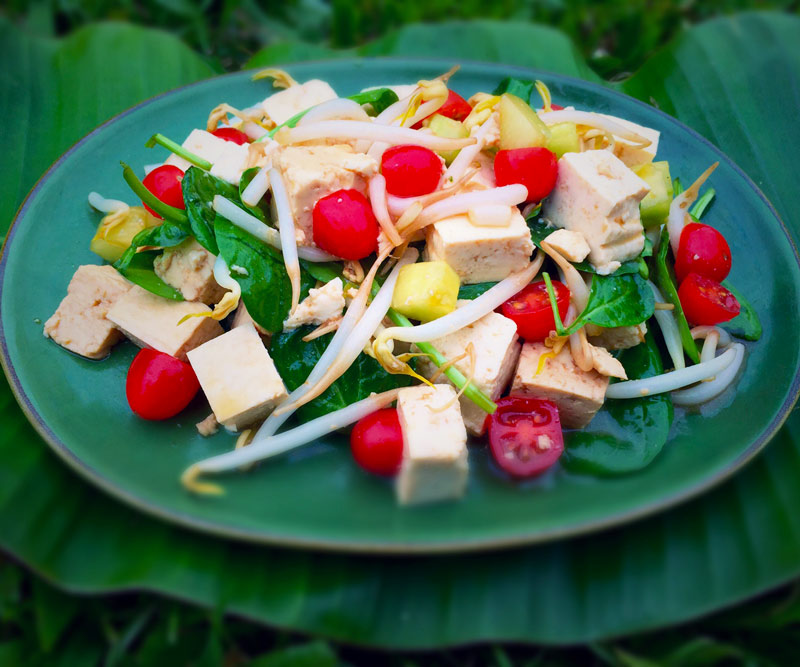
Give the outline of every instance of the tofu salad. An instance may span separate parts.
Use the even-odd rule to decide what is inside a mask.
[[[141,348],[129,368],[125,390],[132,411],[142,419],[163,420],[181,413],[201,391],[212,413],[196,427],[205,436],[222,427],[238,435],[230,451],[195,463],[184,472],[181,483],[192,493],[222,492],[208,477],[283,454],[336,430],[349,429],[353,461],[368,473],[393,478],[398,503],[413,504],[459,498],[465,491],[469,472],[468,434],[488,444],[494,471],[510,480],[537,476],[557,464],[573,472],[600,475],[629,473],[650,463],[666,442],[676,405],[692,409],[717,397],[734,382],[745,360],[745,346],[731,336],[755,340],[761,333],[755,312],[725,281],[731,266],[731,251],[719,231],[700,220],[714,199],[714,190],[700,191],[716,164],[684,190],[658,155],[660,133],[622,118],[555,104],[545,83],[510,78],[466,100],[448,87],[455,69],[433,80],[370,89],[342,98],[323,80],[299,83],[278,69],[257,74],[281,89],[248,109],[221,104],[181,143],[156,133],[147,145],[170,151],[164,162],[137,170],[123,163],[122,176],[142,206],[89,194],[89,204],[104,214],[89,248],[109,264],[79,266],[43,334],[62,346],[89,359],[102,359],[125,337]]]

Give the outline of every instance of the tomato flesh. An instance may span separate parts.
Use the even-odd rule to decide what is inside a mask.
[[[679,283],[689,274],[695,273],[706,278],[719,282],[725,279],[730,272],[731,264],[731,251],[725,239],[721,233],[711,226],[699,223],[690,223],[684,227],[680,235],[679,244],[675,265],[675,272]]]
[[[734,295],[718,282],[691,272],[682,282],[678,290],[678,294],[681,306],[688,321],[695,325],[713,325],[730,320],[740,313],[740,305]]]
[[[542,341],[548,337],[551,331],[555,330],[555,319],[544,281],[539,281],[528,285],[501,305],[501,313],[516,323],[518,335],[526,341]],[[570,291],[564,284],[558,281],[552,281],[556,299],[558,311],[562,321],[566,315],[570,299]]]
[[[435,113],[452,119],[458,121],[463,121],[472,112],[472,108],[465,99],[453,91],[449,89],[447,98],[444,103]],[[413,126],[413,129],[420,129],[423,125],[423,121],[429,119],[430,115],[424,119]]]
[[[143,184],[155,197],[164,203],[177,208],[185,209],[185,204],[183,198],[181,182],[185,172],[173,165],[163,165],[151,171],[143,180]],[[143,206],[152,214],[161,220],[161,216],[151,209],[144,201]]]
[[[312,215],[314,241],[321,248],[327,252],[343,259],[360,260],[377,250],[378,225],[369,202],[364,195],[353,188],[334,192],[321,199],[315,204]]]
[[[177,415],[190,403],[199,389],[199,383],[191,365],[167,354],[151,349],[142,349],[135,357],[129,368],[126,381],[126,396],[132,411],[140,417],[149,420],[163,420]]]
[[[494,163],[494,168],[497,185],[502,186],[514,184],[523,184],[528,190],[527,201],[538,202],[548,196],[555,186],[558,172],[557,156],[548,149],[540,147],[501,150],[497,153]]]
[[[386,189],[389,194],[401,197],[409,197],[427,194],[436,190],[439,184],[443,171],[442,161],[437,154],[425,147],[414,145],[399,145],[387,149],[382,156],[381,172],[386,180]]]
[[[399,470],[402,461],[403,443],[403,436],[398,414],[396,408],[386,408],[368,415],[357,422],[352,431],[350,439],[353,458],[360,467],[370,473],[387,476],[395,475]]]
[[[564,443],[558,410],[555,404],[549,401],[521,396],[509,396],[497,400],[498,409],[487,417],[487,427],[492,455],[499,467],[512,476],[518,478],[526,478],[540,474],[553,465],[563,453]]]
[[[214,130],[210,133],[215,136],[226,141],[230,141],[239,145],[244,145],[249,143],[250,139],[247,134],[237,129],[228,127],[222,127]]]

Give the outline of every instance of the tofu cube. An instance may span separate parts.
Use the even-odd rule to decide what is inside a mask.
[[[599,114],[621,125],[650,141],[650,145],[643,147],[638,147],[631,141],[617,137],[615,137],[613,152],[626,166],[631,167],[653,161],[656,157],[660,136],[660,131],[641,125],[625,119],[605,114]]]
[[[596,327],[587,328],[587,332],[590,336],[589,340],[591,344],[605,348],[608,350],[620,350],[633,347],[645,341],[645,336],[647,332],[647,326],[645,322],[638,325],[608,328]]]
[[[269,119],[277,125],[282,124],[298,113],[311,107],[337,97],[336,93],[327,82],[314,79],[301,84],[291,86],[266,98],[262,101],[261,106]]]
[[[249,313],[243,301],[240,301],[239,305],[235,311],[232,323],[230,328],[236,328],[242,326],[253,326],[262,338],[268,342],[271,337],[271,332],[262,327],[257,323],[255,321]]]
[[[225,141],[225,146],[223,150],[213,162],[212,167],[209,173],[213,176],[234,185],[239,185],[241,179],[242,173],[246,170],[250,153],[248,145],[239,145],[233,142]]]
[[[179,290],[187,301],[197,301],[207,304],[216,304],[224,295],[226,290],[218,285],[213,275],[213,269],[216,258],[194,239],[190,239],[174,247],[165,249],[162,255],[156,258],[154,262],[154,272],[166,283]]]
[[[590,249],[586,240],[580,232],[573,231],[565,229],[558,229],[546,237],[545,241],[555,250],[571,262],[581,262],[589,255]]]
[[[433,346],[449,359],[454,359],[463,354],[470,343],[474,346],[475,362],[473,384],[493,400],[498,399],[509,384],[514,373],[520,352],[520,345],[517,341],[516,324],[511,320],[495,312],[491,312],[477,321],[452,334],[430,341]],[[485,430],[484,425],[487,413],[463,395],[460,399],[461,413],[468,432],[475,436],[481,436]],[[427,357],[419,357],[418,368],[422,375],[430,379],[438,369]],[[466,357],[453,365],[469,378],[471,367],[470,359]],[[435,381],[441,383],[448,383],[446,376],[440,374]]]
[[[186,315],[211,312],[210,307],[197,302],[173,301],[151,293],[135,285],[117,301],[106,316],[137,345],[158,350],[185,361],[188,351],[223,333],[222,328],[218,322],[208,317],[191,317],[182,323],[177,323]]]
[[[342,280],[338,277],[318,288],[311,288],[307,297],[302,301],[291,315],[284,321],[284,329],[295,329],[305,324],[315,324],[320,325],[341,315],[345,305]]]
[[[106,316],[113,304],[131,289],[132,284],[118,273],[112,266],[83,265],[79,267],[73,276],[68,286],[66,295],[55,312],[44,324],[44,336],[50,338],[63,347],[82,356],[92,359],[101,359],[108,355],[112,347],[123,338],[122,334]]]
[[[356,153],[350,145],[336,145],[332,146],[291,146],[282,148],[274,153],[273,162],[283,176],[296,225],[298,244],[313,245],[312,211],[318,200],[340,189],[356,189],[365,195],[367,187],[367,180],[379,171],[377,161],[363,153]]]
[[[637,176],[608,150],[592,150],[579,153],[566,153],[558,162],[558,176],[555,188],[545,202],[543,214],[553,225],[581,233],[590,247],[588,258],[599,274],[613,273],[622,263],[639,255],[644,247],[643,227],[640,219],[639,202],[646,196],[650,189],[646,182]]]
[[[438,385],[434,387],[419,385],[400,390],[397,402],[397,410],[403,434],[403,457],[400,470],[396,479],[396,493],[399,503],[405,505],[418,504],[460,498],[466,489],[468,470],[468,459],[466,443],[466,433],[455,391],[448,385]]]
[[[445,261],[455,270],[463,284],[499,281],[527,266],[534,248],[526,222],[518,210],[514,208],[509,224],[504,227],[478,226],[471,223],[467,214],[457,215],[440,220],[427,228],[426,235],[425,259],[432,261]]]
[[[609,378],[593,370],[586,372],[577,367],[572,358],[569,345],[565,345],[557,356],[546,358],[542,370],[537,373],[541,356],[553,352],[542,343],[524,343],[510,393],[553,401],[558,408],[562,425],[568,428],[584,428],[603,405]]]
[[[194,129],[182,144],[182,147],[213,164],[223,155],[229,142],[219,138],[204,130]],[[193,165],[183,158],[172,153],[163,164],[177,166],[184,172]]]
[[[276,404],[286,398],[287,391],[266,348],[253,326],[239,326],[189,351],[187,355],[217,421],[230,430],[240,430],[266,417]]]

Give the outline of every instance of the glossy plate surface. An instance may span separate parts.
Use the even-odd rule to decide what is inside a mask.
[[[559,103],[614,114],[662,131],[658,158],[669,160],[674,174],[689,182],[715,160],[722,163],[710,182],[719,195],[708,220],[722,231],[733,249],[734,264],[730,279],[758,310],[766,333],[760,342],[749,346],[746,367],[737,387],[699,414],[681,416],[673,426],[670,442],[649,469],[625,477],[600,479],[570,475],[560,470],[520,487],[493,472],[482,447],[472,447],[469,491],[463,502],[411,509],[397,508],[389,484],[362,474],[351,462],[345,438],[331,437],[245,474],[222,477],[227,493],[223,498],[197,498],[184,493],[177,479],[189,463],[229,449],[234,442],[225,432],[204,440],[193,427],[209,411],[200,399],[177,421],[147,424],[130,414],[124,395],[125,372],[136,350],[130,343],[117,348],[107,361],[93,362],[76,357],[41,336],[42,323],[55,310],[77,265],[100,262],[87,248],[99,215],[89,209],[84,196],[91,190],[133,202],[118,165],[120,159],[138,167],[163,159],[163,152],[144,148],[144,142],[157,130],[177,139],[204,125],[208,110],[223,101],[242,108],[263,97],[270,89],[262,82],[251,82],[247,73],[223,76],[158,97],[110,121],[79,143],[44,177],[23,208],[9,236],[3,257],[0,307],[5,361],[14,389],[37,429],[64,459],[101,487],[143,510],[197,529],[254,541],[343,550],[409,552],[469,550],[535,542],[591,531],[638,517],[686,499],[728,476],[761,449],[785,418],[797,394],[798,338],[772,336],[773,331],[797,331],[800,320],[800,275],[796,253],[774,211],[744,174],[708,142],[670,117],[632,99],[592,84],[542,72],[487,65],[464,65],[452,85],[463,95],[492,88],[506,75],[543,78]],[[287,68],[297,79],[324,78],[343,95],[368,86],[430,78],[449,66],[431,61],[361,61],[302,64]]]

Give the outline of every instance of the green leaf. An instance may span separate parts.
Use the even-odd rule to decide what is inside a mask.
[[[535,88],[534,82],[530,80],[525,80],[512,77],[505,77],[493,92],[493,95],[500,95],[508,93],[520,98],[529,104],[533,92]]]
[[[371,393],[378,393],[411,384],[411,378],[403,375],[392,375],[386,372],[375,359],[362,352],[343,375],[318,397],[299,409],[298,414],[304,422],[343,408],[353,403],[368,397]],[[270,354],[289,391],[293,391],[305,381],[332,339],[334,334],[327,334],[305,343],[302,338],[314,330],[314,326],[304,326],[297,329],[273,335],[270,344]]]
[[[565,440],[565,452],[561,459],[562,465],[570,471],[601,476],[623,474],[642,469],[651,463],[666,443],[673,417],[673,405],[668,393],[639,398],[623,400],[608,399],[603,408],[584,430],[567,432]],[[644,343],[618,353],[618,358],[623,365],[630,379],[653,377],[663,372],[663,366],[660,354],[652,334],[648,333]]]
[[[568,328],[568,332],[576,331],[588,323],[607,328],[636,325],[649,319],[654,313],[655,300],[651,288],[638,274],[622,275],[615,274],[607,276],[593,275],[588,302],[584,310]]]
[[[32,589],[37,633],[41,650],[47,653],[51,652],[62,635],[79,611],[79,604],[76,598],[65,594],[38,579],[33,579]]]
[[[722,324],[721,326],[727,330],[734,336],[747,340],[754,341],[759,340],[762,334],[762,326],[757,313],[753,307],[747,299],[727,281],[723,281],[723,285],[733,293],[740,305],[740,314],[728,322]]]
[[[318,640],[304,644],[295,645],[284,648],[274,650],[266,654],[259,656],[250,663],[250,667],[336,667],[340,664],[336,655],[327,642]]]
[[[338,277],[345,281],[342,271],[342,266],[335,262],[311,262],[300,260],[301,267],[313,278],[317,281],[324,283],[329,282]]]
[[[480,283],[460,286],[458,294],[458,299],[472,300],[480,296],[496,285],[496,282],[486,282],[484,283]]]
[[[249,206],[242,201],[242,194],[255,176],[259,173],[260,169],[257,167],[253,167],[243,171],[240,181],[238,191],[239,196],[238,199],[234,200],[236,203],[241,202],[248,212],[265,222],[267,218],[264,210],[259,206]]]
[[[125,278],[156,295],[176,301],[183,301],[184,298],[180,291],[169,285],[156,275],[153,268],[155,259],[159,253],[150,251],[136,252],[133,246],[127,250],[114,266]]]
[[[349,96],[349,98],[361,105],[370,105],[371,115],[376,116],[393,104],[398,101],[398,96],[394,91],[388,88],[378,88]]]
[[[186,172],[182,181],[183,196],[186,210],[193,234],[199,243],[207,250],[215,255],[220,254],[214,232],[214,222],[216,214],[213,208],[213,200],[216,195],[220,195],[249,211],[245,206],[239,203],[239,193],[236,187],[196,167],[190,167]]]

